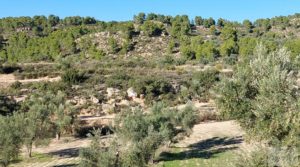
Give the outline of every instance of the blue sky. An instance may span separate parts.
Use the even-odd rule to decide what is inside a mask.
[[[17,16],[24,16],[45,15],[54,14],[61,17],[78,15],[83,16],[92,16],[100,20],[109,21],[114,20],[119,21],[130,20],[134,14],[141,12],[149,13],[151,12],[168,15],[186,14],[190,16],[191,19],[197,15],[205,17],[212,17],[216,19],[221,17],[233,21],[241,21],[245,19],[254,20],[258,18],[263,18],[284,15],[288,15],[296,13],[300,13],[300,0],[2,0],[0,7],[0,17]]]

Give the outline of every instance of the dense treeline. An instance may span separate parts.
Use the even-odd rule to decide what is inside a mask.
[[[141,13],[134,16],[133,21],[123,22],[103,22],[91,17],[81,17],[77,16],[61,19],[56,15],[27,17],[9,17],[0,19],[0,59],[2,62],[47,61],[54,61],[60,58],[70,55],[77,55],[81,58],[86,58],[99,59],[107,54],[124,54],[134,49],[134,44],[131,37],[138,35],[141,31],[145,35],[151,37],[159,36],[163,33],[172,37],[169,43],[168,52],[163,54],[171,54],[180,51],[183,57],[187,59],[196,59],[206,63],[221,58],[231,62],[237,58],[237,55],[245,56],[253,54],[251,51],[256,45],[260,41],[264,43],[270,51],[274,51],[278,46],[285,46],[291,50],[294,56],[300,53],[298,46],[300,42],[296,37],[298,36],[297,30],[300,25],[299,13],[288,17],[282,16],[269,19],[259,19],[253,22],[245,19],[242,23],[236,22],[232,22],[221,18],[217,20],[210,18],[206,19],[198,16],[191,21],[189,17],[185,15],[172,17],[152,13],[148,14]],[[108,53],[100,49],[93,43],[93,39],[85,38],[78,43],[78,39],[87,34],[91,34],[97,32],[109,32],[111,33],[122,32],[123,44],[119,43],[112,37],[108,42],[112,50]]]

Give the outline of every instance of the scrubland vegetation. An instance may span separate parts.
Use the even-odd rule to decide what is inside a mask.
[[[68,137],[82,139],[87,137],[91,139],[89,147],[80,148],[76,155],[80,159],[72,166],[93,167],[106,167],[183,166],[175,160],[186,160],[185,166],[198,166],[202,159],[212,159],[207,165],[213,166],[214,161],[229,166],[244,167],[269,166],[296,167],[300,165],[300,104],[299,91],[300,15],[283,16],[266,19],[259,19],[253,22],[246,20],[241,23],[229,21],[221,18],[217,20],[198,16],[192,20],[185,15],[172,17],[152,13],[148,14],[141,13],[134,16],[132,21],[122,22],[103,22],[90,17],[67,17],[61,20],[58,16],[10,17],[0,19],[0,165],[5,166],[22,164],[23,159],[34,159],[36,148],[49,145],[54,139],[58,141]],[[205,144],[193,146],[193,150],[180,153],[175,145],[192,134],[194,126],[211,121],[225,121],[234,120],[241,126],[245,134],[239,134],[248,145],[246,153],[225,152],[227,149],[210,152],[208,146],[231,144],[227,141],[211,139]],[[219,158],[213,161],[212,154],[218,154]]]

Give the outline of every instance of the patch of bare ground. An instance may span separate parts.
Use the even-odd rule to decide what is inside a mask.
[[[245,144],[243,140],[243,137],[244,133],[239,125],[234,121],[225,121],[221,122],[207,122],[198,124],[193,127],[193,131],[191,135],[186,137],[182,140],[175,144],[176,147],[188,147],[192,145],[204,144],[204,145],[198,145],[202,148],[205,144],[212,143],[216,142],[216,147],[222,148],[230,146],[231,147],[239,147]]]
[[[248,144],[245,143],[243,137],[244,133],[240,126],[234,121],[224,121],[220,122],[206,122],[195,125],[191,134],[182,138],[178,143],[173,144],[168,148],[164,148],[160,151],[158,164],[156,165],[157,167],[166,166],[172,166],[176,167],[183,166],[198,166],[196,167],[206,166],[217,167],[222,166],[227,167],[231,166],[230,164],[235,157],[237,153],[248,148]]]
[[[60,81],[61,79],[61,77],[60,76],[52,78],[50,77],[45,77],[33,79],[29,79],[19,80],[12,74],[0,74],[0,87],[6,87],[13,83],[17,81],[22,83],[39,82],[45,81],[52,82]]]
[[[67,167],[76,166],[79,162],[79,151],[81,148],[88,147],[91,141],[89,138],[78,138],[68,137],[64,137],[59,140],[55,139],[51,140],[50,144],[46,146],[36,147],[33,148],[33,154],[39,155],[39,159],[34,156],[30,159],[25,159],[19,163],[13,164],[10,166],[17,167],[52,167],[69,166]],[[26,150],[24,147],[22,150],[22,156],[26,158]]]
[[[90,143],[91,140],[88,138],[81,138],[65,137],[67,138],[62,138],[59,140],[55,139],[51,140],[50,144],[48,146],[42,147],[38,147],[33,149],[34,152],[40,153],[44,153],[54,155],[61,157],[72,157],[77,156],[78,152],[80,149],[81,148],[87,147]]]
[[[189,72],[198,71],[205,71],[211,69],[216,69],[216,67],[215,66],[207,65],[195,65],[185,64],[187,65],[176,66],[176,68],[181,70],[185,70]],[[233,69],[227,68],[229,69],[223,68],[219,70],[222,73],[232,73],[233,71]]]

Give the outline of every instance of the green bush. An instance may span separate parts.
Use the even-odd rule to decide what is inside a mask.
[[[192,98],[192,97],[200,99],[205,101],[209,100],[210,96],[209,94],[209,90],[215,85],[218,80],[219,82],[219,72],[216,70],[206,70],[208,71],[195,72],[192,77],[191,80],[186,83],[186,84],[188,88],[186,91],[187,91],[184,96],[188,95],[188,97]]]
[[[81,83],[87,79],[87,78],[83,72],[80,72],[74,69],[70,69],[66,71],[62,76],[62,81],[69,84],[76,84]]]
[[[117,42],[117,40],[112,37],[111,36],[108,40],[109,48],[110,46],[110,51],[114,54],[118,53],[120,50],[120,48]]]
[[[142,31],[148,36],[150,37],[155,36],[160,36],[163,30],[163,25],[162,23],[158,23],[151,21],[145,21],[143,25],[141,27]]]
[[[116,163],[117,157],[115,148],[113,144],[110,145],[109,148],[106,148],[101,141],[101,130],[94,130],[89,136],[92,140],[90,145],[88,148],[84,148],[80,150],[79,155],[81,159],[79,165],[79,167],[116,167],[117,165]]]
[[[186,45],[181,45],[180,50],[182,56],[188,60],[192,60],[196,58],[196,54],[195,51],[190,47],[192,46]]]
[[[300,165],[300,163],[298,160],[298,155],[297,151],[293,148],[271,148],[273,147],[268,148],[264,146],[259,146],[259,148],[255,148],[255,149],[249,152],[244,152],[239,154],[236,160],[233,161],[233,165],[231,166],[238,167],[268,167],[272,166],[289,167],[296,167]]]
[[[127,87],[128,81],[132,78],[124,71],[118,71],[120,70],[117,71],[106,79],[105,82],[106,86],[116,88],[122,89]]]
[[[134,89],[138,94],[142,94],[145,95],[145,98],[147,102],[151,102],[154,100],[158,100],[160,99],[159,96],[164,95],[173,94],[173,88],[171,84],[166,80],[161,78],[155,77],[143,77],[139,78],[132,78],[134,79],[130,80],[129,85],[134,88]]]

